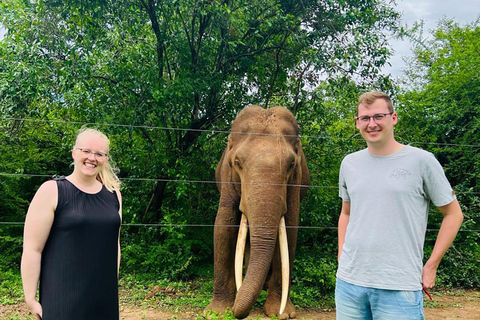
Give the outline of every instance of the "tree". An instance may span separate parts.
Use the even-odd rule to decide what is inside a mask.
[[[441,20],[433,34],[433,39],[420,42],[415,49],[415,57],[410,68],[407,81],[418,84],[399,97],[400,104],[398,110],[401,121],[397,131],[404,141],[417,144],[433,152],[442,164],[462,206],[465,218],[462,230],[478,230],[480,223],[480,205],[478,192],[480,188],[479,165],[480,161],[480,19],[463,27],[451,20]],[[458,235],[453,248],[447,256],[444,269],[440,276],[447,284],[467,286],[478,286],[480,282],[478,263],[480,256],[478,232],[464,231]],[[435,214],[430,223],[430,228],[438,228],[439,217]],[[459,274],[460,271],[463,275],[457,278],[452,277],[452,273]],[[431,245],[434,239],[430,237],[427,244]]]
[[[26,173],[68,173],[68,153],[75,130],[83,123],[95,123],[111,137],[114,157],[125,181],[124,200],[124,221],[134,223],[212,223],[217,197],[214,184],[181,183],[177,180],[212,181],[214,168],[226,140],[230,122],[241,108],[252,103],[268,106],[282,103],[306,118],[309,100],[317,96],[310,94],[321,76],[361,77],[373,80],[388,57],[387,32],[395,29],[398,15],[390,5],[378,0],[315,1],[269,0],[241,1],[217,0],[177,0],[61,1],[55,0],[33,1],[7,0],[0,4],[1,23],[9,30],[1,44],[0,85],[0,109],[7,118],[32,118],[48,122],[21,122],[22,130],[16,131],[16,140],[4,140],[6,145],[18,140],[31,142],[23,154],[25,161],[13,160],[10,167],[25,165]],[[185,228],[150,230],[139,237],[140,231],[133,227],[126,231],[137,234],[125,241],[133,245],[140,237],[146,246],[163,241],[166,254],[172,248],[185,248],[183,256],[171,259],[186,260],[195,252],[201,257],[209,257],[209,250],[203,245],[204,233]],[[4,129],[9,130],[19,122],[4,122]],[[32,159],[35,152],[46,156],[44,160]],[[158,261],[139,257],[143,261],[149,260],[152,270]],[[50,154],[41,146],[48,141]],[[148,181],[130,180],[149,177]],[[31,166],[32,160],[42,165]],[[60,159],[57,154],[66,154]]]

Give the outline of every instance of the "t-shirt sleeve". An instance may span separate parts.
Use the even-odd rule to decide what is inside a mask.
[[[350,202],[350,198],[349,196],[347,187],[344,175],[344,169],[345,165],[343,160],[340,167],[339,178],[339,197],[343,199],[342,200],[346,202]]]
[[[431,152],[426,159],[424,181],[425,191],[428,197],[433,203],[436,207],[447,205],[457,198],[449,182],[446,177],[445,173],[441,165]]]

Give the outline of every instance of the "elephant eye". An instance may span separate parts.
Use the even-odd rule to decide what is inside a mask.
[[[242,169],[242,166],[239,160],[237,159],[236,158],[234,162],[236,166],[240,169]]]
[[[290,164],[288,168],[288,170],[289,170],[293,169],[295,165],[295,161],[293,160]]]

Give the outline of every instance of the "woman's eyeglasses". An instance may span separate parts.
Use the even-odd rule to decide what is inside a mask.
[[[108,158],[108,154],[101,152],[94,152],[89,149],[77,147],[75,149],[79,150],[85,155],[83,156],[89,157],[93,154],[96,159],[99,160],[104,160]]]

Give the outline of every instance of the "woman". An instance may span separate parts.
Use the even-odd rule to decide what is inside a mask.
[[[72,152],[74,163],[73,173],[68,176],[43,183],[36,193],[29,207],[25,222],[23,251],[21,269],[25,300],[36,319],[51,320],[83,320],[88,319],[119,320],[118,293],[118,274],[120,258],[119,231],[121,223],[121,204],[120,183],[109,161],[109,140],[102,132],[84,127],[78,134]],[[36,292],[39,281],[40,300],[36,301]]]

